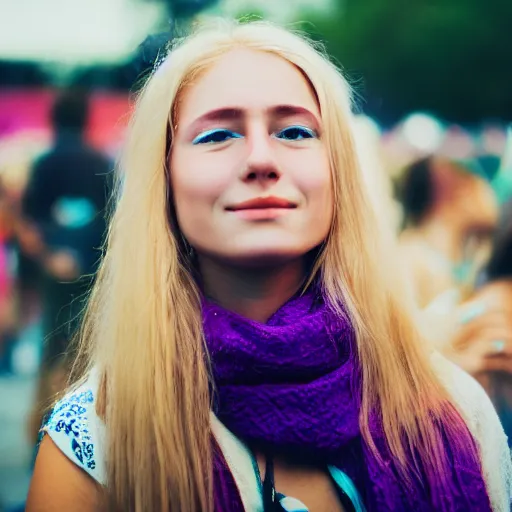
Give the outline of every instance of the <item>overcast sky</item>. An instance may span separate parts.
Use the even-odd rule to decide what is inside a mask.
[[[0,0],[0,59],[31,60],[80,64],[96,62],[120,61],[126,58],[147,35],[154,32],[165,13],[163,5],[157,2],[142,2],[135,0]],[[307,7],[314,10],[328,9],[336,0],[221,0],[213,12],[217,14],[232,16],[242,11],[249,11],[253,8],[264,12],[267,18],[280,22],[293,21],[298,10]]]

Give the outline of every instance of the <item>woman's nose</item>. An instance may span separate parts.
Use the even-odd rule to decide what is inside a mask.
[[[276,158],[275,151],[272,145],[272,140],[266,127],[253,131],[248,138],[248,153],[242,175],[243,181],[262,182],[274,182],[280,179],[281,173]]]

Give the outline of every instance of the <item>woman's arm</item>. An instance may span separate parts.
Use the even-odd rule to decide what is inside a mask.
[[[103,494],[100,485],[75,464],[65,456],[47,434],[42,441],[36,461],[35,468],[29,492],[26,508],[26,512],[57,512],[67,510],[71,510],[75,512],[96,512],[106,509],[101,506],[101,498]]]

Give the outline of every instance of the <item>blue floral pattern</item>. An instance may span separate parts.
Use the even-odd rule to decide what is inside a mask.
[[[71,450],[81,466],[93,471],[96,467],[96,463],[94,453],[94,446],[88,425],[88,409],[94,402],[94,396],[91,390],[86,391],[78,392],[67,395],[64,399],[57,403],[45,427],[45,430],[58,433],[63,433],[69,438]]]

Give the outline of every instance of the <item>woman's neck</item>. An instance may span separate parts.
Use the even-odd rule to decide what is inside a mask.
[[[298,291],[303,283],[305,274],[305,264],[302,259],[294,260],[280,265],[259,268],[235,267],[200,255],[199,266],[205,294],[213,299],[225,308],[247,318],[260,322],[266,322],[268,318]]]

